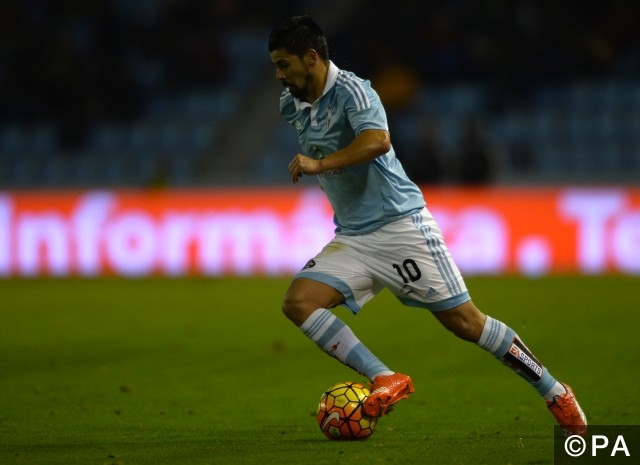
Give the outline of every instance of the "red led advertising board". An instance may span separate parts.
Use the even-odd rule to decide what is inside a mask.
[[[294,188],[256,189],[33,191],[0,192],[0,277],[43,276],[149,276],[288,275],[296,272],[333,237],[332,211],[320,189]],[[452,253],[463,273],[491,275],[510,274],[540,275],[564,273],[599,274],[640,274],[640,189],[620,188],[493,188],[471,189],[426,187],[424,191],[429,208],[439,223]]]

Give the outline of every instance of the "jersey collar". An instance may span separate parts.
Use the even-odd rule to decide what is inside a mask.
[[[338,77],[339,69],[332,61],[329,61],[329,66],[327,75],[327,79],[323,91],[322,95],[317,99],[319,100],[333,87]],[[297,110],[312,106],[313,105],[305,101],[301,101],[294,97],[295,105]]]

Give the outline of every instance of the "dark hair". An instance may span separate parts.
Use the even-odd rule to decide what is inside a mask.
[[[295,16],[273,29],[269,37],[268,48],[269,52],[279,49],[284,49],[291,53],[301,57],[310,49],[314,49],[323,60],[328,60],[329,56],[327,40],[323,30],[317,23],[308,16]]]

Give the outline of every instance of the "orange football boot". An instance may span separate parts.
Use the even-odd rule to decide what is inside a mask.
[[[389,413],[391,407],[402,399],[406,399],[410,393],[414,393],[413,383],[410,377],[406,375],[398,373],[385,376],[378,376],[373,380],[373,384],[371,388],[371,393],[365,400],[363,406],[364,413],[371,417],[380,417]]]
[[[566,384],[562,383],[566,390],[565,394],[555,396],[553,401],[546,404],[548,408],[554,416],[559,424],[565,432],[566,435],[584,435],[587,430],[587,419],[578,402],[570,386]]]

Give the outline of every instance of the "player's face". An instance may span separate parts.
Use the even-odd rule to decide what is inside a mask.
[[[273,63],[276,69],[276,77],[286,88],[287,86],[293,96],[301,100],[306,100],[309,88],[312,78],[309,67],[304,58],[301,58],[282,49],[278,49],[270,53],[272,63]]]

